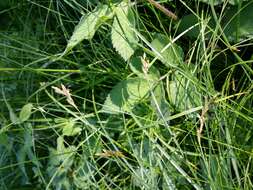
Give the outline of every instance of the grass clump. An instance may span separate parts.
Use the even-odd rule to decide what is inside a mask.
[[[10,0],[0,3],[1,24],[0,37],[0,103],[0,179],[1,189],[136,189],[252,189],[252,132],[251,127],[253,123],[252,98],[252,25],[249,21],[253,6],[252,1],[164,1],[160,2],[148,1],[26,1],[17,2]]]

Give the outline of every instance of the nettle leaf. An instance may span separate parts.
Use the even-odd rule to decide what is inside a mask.
[[[247,38],[252,38],[253,36],[253,26],[252,22],[253,14],[253,2],[249,3],[246,3],[248,4],[244,6],[243,5],[239,12],[237,7],[233,7],[226,12],[224,16],[225,19],[223,20],[224,32],[230,41],[240,41]]]
[[[143,66],[143,65],[141,61],[141,57],[132,57],[134,58],[130,59],[130,68],[134,74],[135,74],[139,77],[144,77]]]
[[[63,134],[65,136],[72,136],[79,135],[81,132],[82,131],[81,127],[79,127],[73,119],[69,119],[63,123],[62,135]]]
[[[169,105],[165,97],[165,92],[164,87],[162,81],[160,81],[158,85],[155,87],[153,92],[155,100],[153,99],[151,99],[151,104],[154,109],[155,109],[158,116],[158,118],[165,117],[169,117],[170,112],[169,107]]]
[[[135,73],[138,77],[143,78],[145,78],[154,83],[158,82],[157,83],[153,90],[154,97],[153,98],[155,99],[151,99],[151,106],[155,109],[158,116],[159,118],[163,113],[163,116],[168,116],[169,111],[168,108],[169,107],[167,102],[165,98],[165,93],[162,81],[159,81],[160,75],[159,70],[153,65],[149,68],[148,73],[147,75],[144,74],[142,66],[143,66],[142,62],[140,57],[135,57],[130,60],[130,67],[134,74]]]
[[[189,14],[189,15],[184,16],[180,21],[179,25],[178,30],[180,33],[183,32],[191,27],[196,24],[201,22],[201,21],[197,16],[193,14]],[[206,22],[206,24],[204,33],[205,38],[210,38],[212,34],[212,31],[215,27],[215,22],[213,18],[211,16],[210,18],[206,18],[204,22]],[[202,27],[200,23],[199,25],[198,25],[192,29],[188,31],[185,35],[191,38],[198,38],[200,34],[201,28]]]
[[[175,108],[176,111],[184,111],[193,107],[196,107],[201,105],[201,96],[198,92],[193,83],[192,83],[183,76],[177,72],[176,72],[169,83],[167,90],[168,97],[170,105]]]
[[[157,33],[156,35],[155,33],[155,37],[154,39],[151,43],[152,47],[162,56],[157,57],[167,66],[170,67],[174,67],[178,65],[183,62],[184,53],[183,52],[182,48],[175,43],[174,43],[167,48],[167,49],[162,52],[161,52],[164,48],[164,47],[170,43],[171,43],[171,40],[166,36],[162,34]]]
[[[30,118],[33,106],[31,103],[27,103],[29,104],[24,105],[21,110],[19,116],[19,118],[20,122],[24,122],[28,120]]]
[[[130,68],[134,74],[135,73],[138,77],[143,78],[148,78],[150,80],[158,80],[158,79],[160,76],[159,71],[155,68],[156,67],[152,65],[148,70],[148,74],[146,76],[143,70],[143,64],[141,60],[141,57],[134,57],[130,59]]]
[[[107,21],[109,19],[113,17],[113,15],[112,11],[110,11],[108,6],[103,4],[97,6],[94,12],[91,12],[81,17],[81,19],[75,29],[71,37],[63,54],[65,54],[69,51],[79,43],[85,39],[92,39],[96,31],[99,27],[101,25]]]
[[[138,39],[133,30],[135,27],[135,19],[134,14],[128,4],[124,2],[121,2],[115,9],[115,13],[116,15],[113,22],[111,36],[113,46],[116,50],[123,58],[125,61],[129,59],[134,53],[137,47],[137,45]]]
[[[52,184],[55,188],[56,189],[72,189],[70,184],[71,184],[70,180],[69,179],[68,174],[71,170],[71,166],[73,165],[74,161],[74,152],[76,151],[76,147],[75,146],[71,146],[65,147],[64,142],[64,138],[60,136],[57,139],[57,147],[56,149],[52,148],[49,148],[50,153],[49,158],[48,165],[46,170],[49,177],[53,178],[52,183]]]
[[[142,78],[130,78],[119,83],[112,89],[105,101],[102,110],[104,112],[114,114],[118,114],[122,112],[128,112],[142,99],[147,95],[150,89],[150,85],[147,80],[146,80]]]

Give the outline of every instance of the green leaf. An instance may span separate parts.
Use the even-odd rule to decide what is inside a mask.
[[[225,34],[229,41],[231,41],[235,42],[243,40],[247,38],[252,38],[253,36],[253,27],[251,19],[253,16],[253,2],[249,2],[251,3],[243,4],[242,8],[238,11],[238,6],[232,6],[228,9],[227,10],[223,16],[223,19],[221,23],[223,29]],[[192,26],[200,22],[200,20],[193,14],[189,14],[191,15],[187,15],[182,18],[179,24],[178,31],[182,32],[186,30]],[[210,38],[212,34],[211,28],[212,29],[216,28],[215,20],[211,17],[208,22],[207,25],[208,25],[205,29],[205,36],[206,38]],[[200,34],[201,28],[200,24],[185,34],[188,35],[186,36],[193,38],[197,38]],[[238,1],[230,1],[231,5]]]
[[[129,59],[134,53],[137,47],[137,45],[138,39],[133,30],[134,30],[135,26],[135,20],[134,15],[131,9],[127,3],[123,2],[122,2],[115,8],[115,12],[116,16],[113,22],[111,35],[113,47],[115,48],[118,53],[122,56],[125,61]]]
[[[144,75],[143,68],[142,70],[143,63],[142,65],[141,58],[139,57],[132,57],[134,58],[130,59],[130,68],[134,74],[135,74],[139,77],[143,77]]]
[[[73,136],[78,135],[80,134],[82,130],[81,127],[77,126],[74,120],[73,119],[69,119],[63,123],[63,127],[62,134],[65,136]]]
[[[96,31],[99,27],[101,25],[107,21],[108,19],[112,18],[113,14],[109,9],[110,8],[106,5],[98,5],[95,10],[96,11],[87,14],[83,16],[82,17],[75,29],[71,37],[63,54],[65,54],[69,51],[79,43],[85,39],[92,39]]]
[[[9,138],[7,134],[3,133],[0,132],[0,143],[1,141],[0,150],[3,146],[4,147],[10,152],[12,151],[13,143],[14,142],[10,139]]]
[[[3,98],[5,103],[7,107],[9,112],[9,116],[12,123],[15,124],[19,124],[20,122],[18,118],[13,110],[11,106],[8,102],[5,97],[5,94],[3,94]]]
[[[226,158],[224,152],[222,156],[222,154],[220,155],[210,154],[208,160],[208,166],[205,162],[201,161],[200,164],[200,172],[205,180],[212,178],[212,186],[215,187],[223,186],[229,188],[229,189],[233,189],[233,185],[227,180],[231,174],[228,172],[231,171],[231,162],[227,163]],[[210,187],[207,188],[210,189]]]
[[[15,3],[10,0],[6,0],[4,1],[0,1],[0,10],[2,10],[6,9],[10,7]]]
[[[229,3],[232,5],[237,5],[247,1],[250,1],[248,0],[229,0]],[[226,0],[222,0],[224,1]]]
[[[34,144],[33,143],[33,139],[32,128],[31,124],[27,124],[24,129],[23,134],[23,144],[20,145],[18,150],[16,154],[19,165],[19,167],[21,170],[23,174],[24,180],[27,184],[29,181],[28,173],[28,169],[26,168],[25,161],[27,160],[27,156],[31,162],[38,168],[42,167],[42,166],[38,160],[36,155],[34,154],[33,149]]]
[[[252,22],[253,14],[253,2],[251,2],[244,6],[239,10],[239,12],[237,7],[233,7],[226,12],[224,16],[224,18],[225,18],[223,22],[225,36],[226,35],[230,41],[240,41],[247,38],[252,38],[253,36],[253,26]]]
[[[141,59],[141,57],[134,57],[130,59],[130,69],[131,69],[133,73],[135,73],[138,77],[147,79],[148,78],[150,80],[158,80],[158,79],[160,75],[158,70],[152,65],[148,70],[148,74],[146,75],[144,74],[143,69],[143,65]]]
[[[180,33],[183,32],[192,26],[198,23],[199,21],[195,14],[185,15],[180,21],[180,23],[178,29],[178,30]],[[192,38],[196,38],[198,37],[200,33],[200,29],[199,26],[197,26],[195,27],[186,33],[187,36]]]
[[[193,14],[189,14],[189,15],[184,16],[180,21],[178,28],[178,31],[181,33],[185,31],[194,25],[201,22],[197,16]],[[215,27],[215,22],[213,18],[212,17],[207,19],[206,18],[207,25],[205,28],[205,38],[210,38],[212,34],[212,31],[209,29],[214,29]],[[201,29],[201,25],[199,25],[195,27],[187,32],[185,35],[191,38],[198,38],[200,34]]]
[[[151,104],[152,106],[156,111],[158,118],[165,117],[169,117],[170,112],[169,107],[169,105],[165,97],[165,93],[162,81],[160,81],[158,85],[155,87],[153,92],[155,100],[153,99],[152,98]]]
[[[50,153],[49,156],[48,165],[46,170],[49,177],[53,179],[52,184],[55,188],[52,189],[73,189],[69,187],[71,183],[68,176],[69,172],[71,172],[71,166],[73,165],[74,161],[74,157],[76,149],[76,147],[75,146],[71,146],[65,147],[64,142],[64,138],[60,136],[57,139],[57,147],[56,149],[52,148],[49,148]]]
[[[159,58],[165,65],[169,67],[173,66],[174,67],[178,65],[183,62],[184,53],[183,52],[182,48],[175,43],[174,43],[167,48],[167,49],[162,52],[161,52],[164,48],[164,47],[170,43],[171,43],[171,40],[166,36],[162,34],[157,33],[154,37],[155,37],[153,41],[151,43],[152,47],[161,54],[162,57],[159,57]]]
[[[213,2],[213,5],[218,5],[228,0],[194,0],[197,1],[204,2],[205,3],[212,4]],[[247,0],[229,0],[228,2],[233,5],[235,5],[243,2],[244,1],[249,1]]]
[[[196,107],[201,105],[201,95],[198,93],[197,88],[195,88],[194,84],[193,84],[180,74],[177,72],[175,72],[174,75],[169,83],[167,90],[168,98],[171,106],[175,108],[176,111],[180,111],[181,112],[189,109],[193,107]]]
[[[9,112],[10,119],[13,124],[18,124],[20,122],[18,118],[10,105],[6,100],[5,102]]]
[[[153,90],[154,97],[153,98],[155,99],[151,99],[151,106],[155,109],[158,116],[159,117],[161,117],[161,114],[163,114],[163,116],[168,116],[169,112],[169,106],[165,98],[165,94],[162,81],[159,81],[159,82]],[[131,69],[138,77],[143,78],[147,78],[154,83],[155,83],[159,80],[160,76],[160,74],[157,68],[153,65],[149,68],[148,73],[147,75],[144,74],[142,69],[142,65],[141,58],[139,57],[135,57],[130,60],[130,67]]]
[[[24,106],[23,107],[20,112],[19,116],[19,120],[20,122],[24,122],[28,120],[30,118],[31,114],[31,113],[33,106],[31,103],[29,103]]]
[[[147,95],[150,89],[150,86],[146,80],[142,78],[132,78],[121,82],[116,85],[111,91],[105,101],[103,106],[102,111],[107,113],[118,114],[121,112],[128,112],[142,99]]]

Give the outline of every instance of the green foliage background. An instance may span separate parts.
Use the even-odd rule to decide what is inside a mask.
[[[107,1],[78,1],[52,0],[40,1],[35,0],[23,1],[8,0],[0,2],[0,168],[0,189],[46,189],[67,190],[84,189],[252,189],[253,122],[252,99],[252,70],[253,2],[249,0],[231,0],[206,1],[202,0],[176,1],[157,1],[162,7],[175,13],[179,19],[173,20],[151,1],[129,1],[125,0]]]

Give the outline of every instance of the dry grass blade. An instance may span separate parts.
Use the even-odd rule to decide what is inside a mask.
[[[150,4],[151,4],[161,11],[166,15],[174,20],[177,20],[178,18],[175,14],[166,8],[155,1],[153,0],[148,0]]]
[[[123,153],[120,151],[114,151],[106,150],[104,149],[102,153],[98,153],[94,154],[97,156],[104,157],[121,157],[121,158],[125,157]]]
[[[201,144],[201,134],[202,134],[205,123],[206,117],[206,113],[208,112],[209,108],[209,104],[206,97],[205,98],[205,104],[202,110],[202,112],[200,118],[200,126],[198,130],[197,128],[197,136],[199,144]]]
[[[66,88],[62,83],[61,86],[62,89],[58,88],[59,87],[52,86],[52,87],[55,91],[57,93],[63,95],[67,98],[67,102],[71,105],[76,109],[78,110],[78,109],[75,103],[74,102],[74,101],[71,96],[70,90]]]

